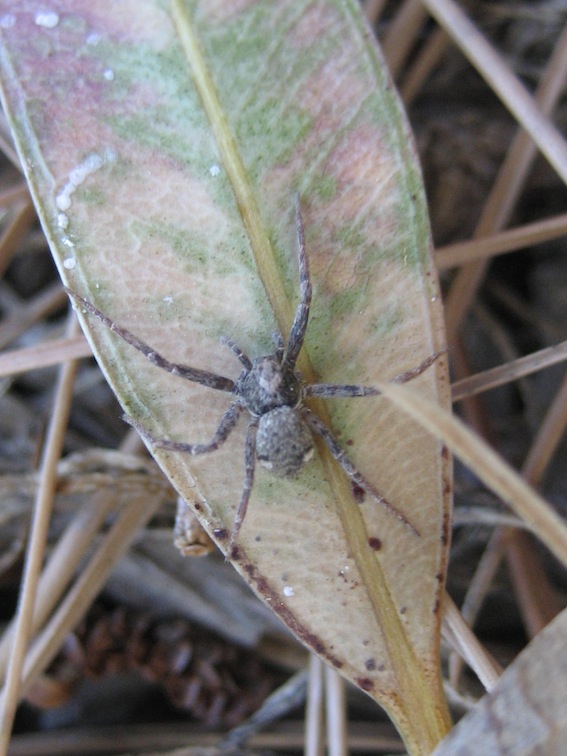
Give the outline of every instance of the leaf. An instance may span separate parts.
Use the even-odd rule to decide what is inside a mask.
[[[467,756],[479,753],[478,743],[482,743],[482,752],[497,756],[508,754],[560,754],[564,752],[567,733],[567,720],[565,706],[565,681],[567,673],[567,655],[565,645],[567,629],[567,611],[564,610],[531,642],[505,671],[496,687],[477,704],[472,711],[459,722],[451,733],[435,750],[435,756],[449,756],[457,753],[461,756]]]
[[[218,337],[228,334],[251,356],[273,352],[272,331],[288,333],[299,294],[292,196],[300,191],[315,298],[300,367],[305,381],[371,384],[407,370],[444,346],[442,315],[419,170],[406,121],[374,43],[355,3],[347,0],[319,2],[208,0],[204,2],[50,2],[50,13],[38,13],[36,2],[0,0],[1,63],[4,99],[41,220],[64,282],[172,360],[236,378],[241,367]],[[281,480],[258,468],[248,513],[239,537],[235,567],[299,638],[387,709],[413,752],[428,752],[449,727],[439,673],[440,612],[449,532],[450,467],[442,445],[380,397],[308,402],[339,438],[354,463],[421,532],[418,537],[368,497],[359,505],[349,481],[323,446],[296,480]],[[202,443],[212,437],[229,397],[162,372],[103,326],[81,316],[96,356],[125,410],[157,436]],[[221,548],[226,547],[242,485],[245,422],[241,422],[222,449],[198,458],[156,450],[156,459]],[[447,367],[439,363],[413,382],[417,391],[448,407]]]
[[[377,382],[376,388],[380,390],[385,398],[405,411],[433,435],[439,438],[489,488],[522,519],[524,523],[550,550],[563,564],[567,564],[567,529],[564,518],[529,485],[510,465],[491,449],[487,443],[467,427],[461,420],[447,412],[441,411],[438,406],[418,396],[406,387]]]

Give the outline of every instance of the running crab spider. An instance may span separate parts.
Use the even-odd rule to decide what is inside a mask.
[[[71,290],[65,290],[77,303],[130,345],[141,352],[157,367],[195,383],[231,394],[233,399],[221,418],[218,428],[209,443],[193,444],[156,437],[132,418],[124,417],[153,447],[196,455],[214,452],[225,442],[243,412],[247,411],[250,416],[245,445],[245,473],[243,487],[230,538],[227,556],[231,555],[244,520],[253,485],[256,459],[278,477],[294,478],[314,453],[313,434],[320,436],[335,459],[354,484],[362,489],[418,537],[420,532],[403,513],[380,494],[374,486],[356,469],[330,430],[302,401],[309,397],[354,397],[377,396],[381,391],[369,386],[325,384],[304,384],[295,366],[303,344],[308,323],[312,294],[300,204],[296,196],[295,213],[300,290],[300,298],[287,342],[278,334],[274,334],[275,352],[252,360],[227,336],[222,339],[244,367],[236,381],[210,372],[171,362],[129,331],[113,321],[87,300]],[[419,376],[445,352],[436,352],[424,360],[420,365],[393,378],[393,382],[405,383]]]

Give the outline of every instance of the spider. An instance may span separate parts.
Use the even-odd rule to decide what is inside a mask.
[[[420,532],[403,513],[380,494],[374,486],[357,470],[330,430],[302,401],[308,397],[361,397],[378,395],[381,391],[369,386],[324,384],[304,384],[295,366],[303,344],[308,323],[312,294],[300,201],[295,199],[295,217],[300,288],[300,297],[287,343],[279,333],[273,334],[276,352],[251,360],[231,338],[222,337],[221,342],[225,343],[244,367],[236,381],[210,372],[171,362],[129,331],[113,321],[86,299],[67,288],[67,293],[85,309],[126,342],[142,353],[157,367],[195,383],[231,394],[233,399],[221,418],[218,428],[209,443],[193,444],[155,437],[131,417],[124,417],[153,447],[196,455],[214,452],[225,442],[243,412],[247,410],[250,416],[245,445],[245,473],[243,487],[230,538],[227,555],[232,553],[247,510],[254,480],[256,459],[278,477],[294,478],[314,454],[314,434],[320,436],[333,456],[353,483],[369,495],[418,537]],[[416,367],[394,377],[392,382],[403,383],[418,377],[445,352],[435,352]]]

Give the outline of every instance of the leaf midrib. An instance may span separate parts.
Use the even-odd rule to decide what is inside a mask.
[[[293,318],[293,313],[291,303],[286,295],[276,261],[275,252],[266,233],[257,203],[248,178],[248,173],[242,161],[223,109],[192,24],[180,0],[172,0],[173,18],[198,92],[219,150],[224,167],[235,196],[239,212],[246,230],[262,282],[282,333],[289,331]]]
[[[266,233],[246,169],[243,163],[193,27],[181,0],[172,0],[172,15],[193,79],[218,147],[223,165],[234,193],[239,211],[248,236],[260,277],[281,332],[288,333],[293,319],[293,307],[286,294],[272,245]],[[388,583],[378,558],[368,548],[366,527],[360,510],[353,509],[346,478],[324,446],[319,443],[319,450],[325,463],[347,540],[364,582],[377,624],[381,629],[394,674],[403,693],[399,700],[402,718],[409,718],[408,702],[415,703],[416,690],[422,692],[427,686],[424,678],[419,685],[415,676],[423,677],[423,671],[396,609]],[[318,414],[330,427],[330,420],[325,404],[320,400],[314,400],[309,404],[316,409]],[[302,352],[299,362],[302,374],[312,379],[314,372],[306,354]]]

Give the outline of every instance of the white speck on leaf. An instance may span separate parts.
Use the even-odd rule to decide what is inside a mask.
[[[76,266],[76,259],[73,257],[69,257],[64,259],[63,264],[64,268],[68,270],[73,270]]]
[[[35,16],[35,21],[36,25],[42,27],[51,29],[58,25],[59,20],[59,16],[57,12],[53,11],[38,11]]]
[[[86,43],[89,45],[95,46],[99,44],[100,43],[102,39],[102,35],[96,32],[91,32],[86,38]]]
[[[97,171],[106,163],[111,162],[116,159],[115,153],[111,150],[106,150],[103,156],[96,153],[92,153],[85,158],[81,163],[71,170],[67,183],[59,193],[56,198],[56,204],[58,209],[63,212],[67,210],[71,207],[71,199],[73,194],[80,185],[83,184],[88,177]]]
[[[103,74],[103,76],[107,81],[111,81],[114,80],[114,72],[110,69],[106,69]]]
[[[58,227],[62,229],[66,229],[67,228],[69,224],[69,220],[68,216],[64,213],[62,213],[62,212],[58,214],[57,219],[57,223]]]
[[[285,586],[283,589],[283,594],[286,596],[290,597],[295,595],[295,591],[293,587],[291,586]]]
[[[221,169],[219,165],[215,164],[210,167],[210,174],[212,177],[216,177],[220,175],[221,171]]]

